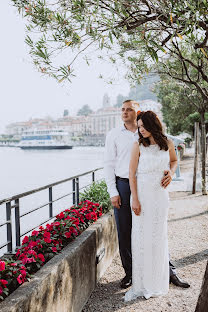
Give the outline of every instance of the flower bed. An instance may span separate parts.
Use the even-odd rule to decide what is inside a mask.
[[[75,239],[83,231],[91,224],[97,220],[102,214],[102,207],[100,204],[85,200],[78,205],[77,207],[73,206],[57,215],[55,221],[45,226],[46,227],[41,226],[29,236],[25,236],[22,242],[22,246],[18,249],[16,254],[12,257],[2,258],[0,262],[0,299],[1,301],[19,286],[25,282],[30,280],[31,274],[35,272],[71,241]]]

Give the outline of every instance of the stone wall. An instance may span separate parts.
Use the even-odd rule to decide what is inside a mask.
[[[66,247],[46,264],[36,273],[30,282],[26,282],[15,291],[0,304],[0,311],[3,312],[68,312],[80,312],[87,301],[97,282],[110,264],[118,250],[117,233],[113,212],[111,211],[103,216]]]

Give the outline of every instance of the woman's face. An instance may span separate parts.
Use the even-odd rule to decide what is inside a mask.
[[[145,129],[143,123],[141,119],[139,119],[138,122],[138,127],[139,131],[144,138],[149,138],[151,135],[151,133]]]

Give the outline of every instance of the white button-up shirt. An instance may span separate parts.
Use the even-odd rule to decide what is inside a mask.
[[[119,195],[118,191],[116,187],[116,176],[123,178],[129,178],[129,166],[132,148],[135,141],[138,141],[139,136],[138,135],[138,130],[134,133],[126,129],[124,125],[122,127],[113,129],[107,134],[106,139],[105,149],[104,162],[104,169],[105,179],[108,189],[108,191],[111,197]]]

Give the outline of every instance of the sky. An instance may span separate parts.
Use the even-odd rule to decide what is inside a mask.
[[[124,72],[122,69],[120,77],[116,83],[110,85],[103,80],[98,78],[100,74],[108,76],[115,72],[110,63],[103,64],[96,60],[96,56],[92,56],[93,62],[89,67],[80,57],[75,64],[76,70],[76,78],[72,78],[72,83],[63,85],[51,78],[41,75],[34,66],[28,52],[29,50],[25,42],[25,22],[21,16],[13,6],[11,0],[0,0],[0,21],[1,37],[0,60],[0,133],[3,133],[7,124],[18,121],[25,121],[32,118],[51,116],[53,118],[62,117],[64,109],[68,109],[71,116],[76,115],[78,109],[87,103],[94,111],[102,106],[103,95],[106,93],[110,96],[111,105],[115,104],[117,94],[127,95],[129,91],[129,84],[124,78]]]

